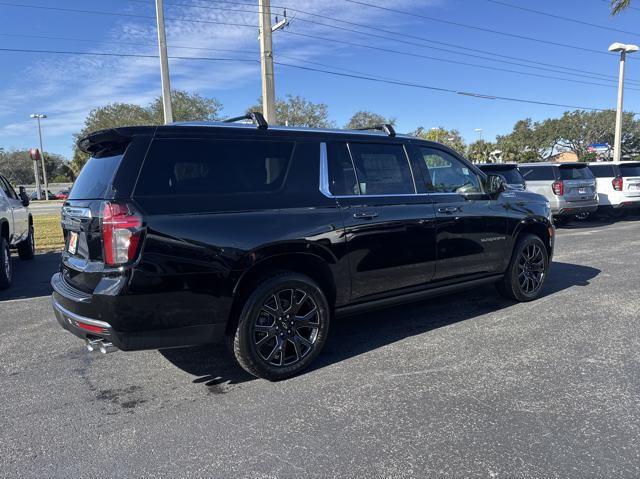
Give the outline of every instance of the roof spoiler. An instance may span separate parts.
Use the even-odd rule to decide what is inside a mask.
[[[139,134],[152,134],[156,127],[125,127],[121,128],[115,128],[102,130],[86,135],[78,140],[77,145],[80,150],[95,157],[101,157],[108,156],[122,152],[130,142],[134,135]]]
[[[385,124],[374,125],[362,128],[357,128],[356,130],[362,131],[371,130],[375,130],[382,131],[391,137],[395,137],[396,136],[396,132],[392,124],[385,123]]]
[[[257,126],[258,129],[268,129],[269,126],[263,115],[261,113],[256,111],[252,111],[244,115],[230,118],[223,120],[223,122],[227,123],[231,123],[243,120],[251,120],[253,124]]]

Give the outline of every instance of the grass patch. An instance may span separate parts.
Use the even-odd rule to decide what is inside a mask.
[[[45,251],[51,251],[62,250],[64,247],[64,241],[59,214],[55,214],[53,215],[33,216],[35,235],[36,250],[40,252]]]

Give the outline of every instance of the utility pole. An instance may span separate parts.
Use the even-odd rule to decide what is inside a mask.
[[[44,196],[45,200],[49,200],[48,183],[45,165],[45,158],[43,146],[41,127],[41,119],[46,119],[48,115],[42,114],[32,114],[31,117],[37,119],[38,127],[39,140],[41,156],[42,170],[44,185]],[[39,182],[38,175],[36,175],[36,186],[39,192]],[[41,199],[40,193],[38,193],[38,199]],[[37,167],[33,170],[37,172]]]
[[[619,78],[615,129],[614,152],[613,162],[617,162],[621,161],[622,122],[623,118],[623,102],[624,82],[626,53],[633,53],[638,51],[639,47],[635,45],[628,45],[620,43],[614,43],[609,48],[610,52],[620,52]]]
[[[33,161],[34,165],[34,174],[36,189],[36,198],[40,201],[42,198],[42,193],[40,183],[40,177],[38,167],[38,157],[40,156],[38,151],[35,147],[30,150],[30,156]]]
[[[163,0],[155,0],[156,7],[157,27],[158,41],[160,61],[163,108],[164,118],[164,124],[169,124],[173,122],[173,117],[171,101],[171,91],[169,73],[169,68],[167,50],[163,4]]]
[[[258,0],[259,6],[259,34],[261,58],[262,91],[263,113],[268,124],[277,124],[275,101],[276,103],[274,71],[273,48],[272,33],[283,28],[288,25],[288,22],[285,10],[284,19],[272,26],[271,21],[271,15],[270,0]]]

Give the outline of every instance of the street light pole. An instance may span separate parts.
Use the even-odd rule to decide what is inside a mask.
[[[46,119],[48,115],[42,114],[32,114],[31,117],[37,119],[38,127],[39,140],[41,156],[42,170],[44,185],[44,196],[45,200],[49,200],[48,183],[45,165],[45,156],[43,146],[41,127],[41,119]],[[39,190],[38,182],[39,183],[37,176],[36,177],[36,186]],[[41,197],[38,191],[37,197],[40,199]],[[33,170],[37,172],[37,167]]]
[[[476,128],[474,131],[478,133],[479,141],[483,140],[482,139],[482,135],[483,129],[481,128]]]
[[[614,149],[614,157],[613,161],[617,162],[621,161],[622,122],[623,118],[623,104],[624,82],[625,68],[626,54],[637,52],[640,48],[635,45],[630,45],[619,43],[614,43],[609,47],[609,51],[614,52],[620,52],[619,77],[615,130]]]
[[[163,4],[163,0],[155,0],[156,7],[157,29],[158,43],[160,60],[162,93],[164,120],[164,124],[169,124],[173,122],[173,117],[171,101],[171,92],[169,72],[165,26]]]

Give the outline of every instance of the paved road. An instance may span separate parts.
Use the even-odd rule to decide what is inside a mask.
[[[532,304],[515,304],[502,300],[489,288],[351,318],[335,324],[325,352],[312,372],[277,384],[250,378],[234,365],[219,346],[166,351],[89,355],[77,339],[57,327],[49,307],[47,278],[56,268],[56,255],[39,256],[32,264],[19,264],[16,288],[0,295],[0,418],[0,477],[249,477],[253,478],[348,477],[640,477],[640,328],[638,321],[640,270],[640,221],[576,225],[560,231],[557,253],[544,298]]]

